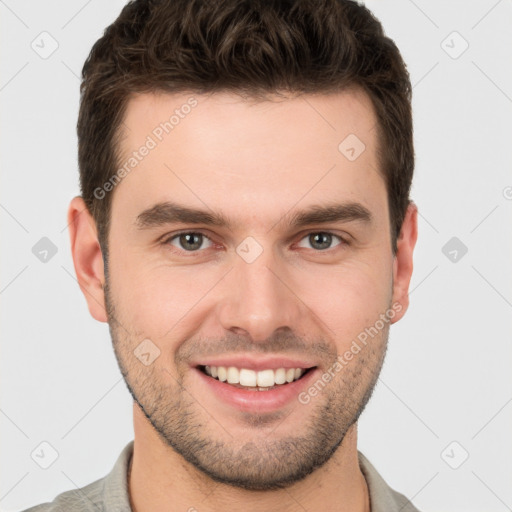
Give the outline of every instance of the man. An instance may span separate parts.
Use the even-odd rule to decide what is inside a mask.
[[[115,354],[133,400],[135,439],[126,446],[109,475],[83,488],[61,494],[52,503],[32,507],[32,511],[93,510],[151,512],[242,510],[274,511],[323,510],[345,512],[417,511],[406,497],[390,488],[357,447],[357,421],[372,393],[384,361],[390,325],[402,318],[407,308],[417,230],[417,211],[409,196],[414,164],[409,75],[396,47],[367,9],[350,0],[268,1],[137,0],[129,3],[93,47],[84,67],[78,128],[81,195],[72,199],[68,216],[75,271],[93,318],[109,324]]]

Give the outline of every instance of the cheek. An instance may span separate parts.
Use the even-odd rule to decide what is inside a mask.
[[[153,258],[147,254],[117,250],[112,252],[111,286],[119,321],[131,331],[155,341],[174,339],[185,339],[191,336],[215,309],[214,301],[229,297],[230,285],[222,278],[230,266],[208,264],[173,266],[162,264],[161,258]],[[296,318],[296,325],[290,325],[292,331],[304,325],[321,333],[327,338],[335,339],[337,344],[348,345],[366,327],[372,325],[389,306],[391,294],[392,264],[383,255],[382,251],[372,251],[363,257],[351,257],[338,264],[308,264],[283,268],[286,275],[285,279],[294,293],[289,295],[288,300],[301,302],[301,311],[305,311],[309,318]],[[217,325],[216,320],[211,316],[212,325]]]
[[[392,269],[383,265],[365,264],[361,262],[354,262],[335,268],[318,269],[310,274],[304,279],[303,294],[305,301],[322,321],[327,335],[335,337],[338,345],[349,345],[354,338],[367,327],[373,325],[380,315],[386,311],[389,305],[392,292],[391,283]]]
[[[134,254],[125,255],[119,259],[111,278],[118,315],[124,319],[125,325],[134,331],[157,342],[166,336],[177,337],[185,329],[194,312],[202,308],[202,300],[223,274],[211,269],[181,266],[172,267],[156,261],[151,261],[151,257]]]

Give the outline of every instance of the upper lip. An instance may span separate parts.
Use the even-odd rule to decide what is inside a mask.
[[[229,356],[214,358],[206,358],[195,361],[191,366],[218,366],[231,367],[250,369],[255,371],[259,371],[267,369],[275,369],[283,368],[287,369],[292,368],[300,368],[307,369],[316,366],[311,360],[300,358],[294,358],[286,356],[281,356],[261,357],[255,358],[254,355],[241,356]]]

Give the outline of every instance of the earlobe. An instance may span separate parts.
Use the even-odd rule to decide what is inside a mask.
[[[399,237],[397,241],[397,250],[394,261],[393,268],[393,300],[392,304],[400,305],[400,312],[393,318],[392,323],[394,323],[402,318],[408,308],[409,302],[409,286],[413,269],[413,253],[417,238],[417,207],[412,201],[408,206]]]
[[[101,322],[107,322],[104,293],[103,289],[105,280],[103,258],[97,235],[96,225],[82,197],[76,195],[70,203],[67,217],[69,229],[71,248],[75,271],[80,288],[86,299],[90,313],[95,319]]]

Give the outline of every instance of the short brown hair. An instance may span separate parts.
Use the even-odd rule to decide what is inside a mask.
[[[100,245],[106,260],[112,193],[98,200],[95,191],[115,175],[119,162],[119,134],[127,103],[133,92],[187,92],[206,93],[228,91],[256,98],[282,91],[294,93],[325,93],[341,91],[352,86],[361,87],[371,98],[378,120],[379,164],[387,189],[392,241],[394,253],[408,204],[414,166],[413,132],[411,102],[412,90],[406,66],[394,42],[386,36],[380,23],[366,7],[351,0],[134,0],[129,2],[92,48],[82,70],[80,111],[77,126],[81,194],[97,226]]]

